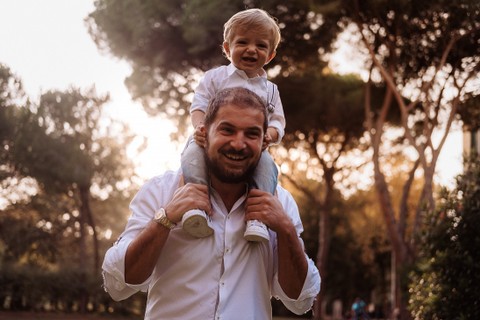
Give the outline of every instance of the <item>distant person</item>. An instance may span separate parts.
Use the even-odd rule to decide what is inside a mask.
[[[229,88],[218,92],[208,106],[205,116],[205,154],[208,171],[209,185],[183,183],[181,171],[169,171],[148,181],[136,195],[130,205],[131,214],[125,230],[113,247],[107,251],[103,265],[104,287],[114,300],[124,300],[139,290],[148,291],[145,320],[168,319],[194,320],[213,319],[240,320],[251,319],[272,320],[271,298],[280,299],[287,308],[297,314],[303,314],[311,308],[320,288],[320,277],[313,261],[305,254],[303,242],[300,236],[303,228],[297,206],[291,194],[278,185],[274,194],[256,189],[248,189],[247,185],[261,156],[263,140],[267,127],[267,114],[263,100],[249,90],[242,88]],[[195,207],[209,214],[214,233],[211,237],[196,238],[184,231],[179,225],[184,214]],[[272,230],[269,242],[250,242],[244,239],[245,220],[259,220]]]
[[[370,318],[368,314],[365,309],[366,305],[366,304],[361,298],[357,297],[352,305],[353,320],[361,320],[359,319],[365,320],[369,320]]]
[[[209,101],[219,90],[231,87],[244,87],[251,90],[260,96],[266,105],[268,112],[268,126],[265,136],[262,156],[252,179],[249,183],[251,188],[257,188],[274,194],[276,188],[278,173],[276,165],[267,150],[269,145],[279,143],[284,135],[285,121],[283,108],[277,85],[267,80],[267,75],[263,67],[271,61],[276,55],[276,50],[281,38],[280,30],[275,20],[266,11],[259,9],[248,9],[235,14],[224,24],[224,34],[223,51],[225,55],[231,62],[228,66],[221,66],[206,72],[196,89],[190,110],[192,124],[195,130],[182,155],[182,168],[185,181],[207,185],[208,178],[204,155],[205,134],[204,125],[205,111]],[[196,237],[204,237],[209,236],[214,232],[207,214],[198,208],[194,208],[183,216],[182,224],[185,231]],[[255,220],[246,221],[245,238],[250,241],[268,241],[270,237],[267,227],[259,221]]]

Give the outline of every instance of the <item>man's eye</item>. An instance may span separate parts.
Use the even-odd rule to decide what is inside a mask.
[[[220,131],[221,132],[224,134],[230,134],[234,131],[230,128],[228,128],[224,127],[226,128],[221,128]]]
[[[251,131],[253,132],[247,132],[246,135],[250,138],[255,139],[261,136],[261,133],[256,131]]]

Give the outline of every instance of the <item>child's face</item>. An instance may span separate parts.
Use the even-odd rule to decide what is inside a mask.
[[[245,71],[249,78],[259,75],[264,65],[271,61],[275,55],[275,53],[270,43],[270,36],[267,31],[255,30],[238,30],[235,34],[231,42],[223,42],[224,49],[227,56],[234,65],[239,69]]]

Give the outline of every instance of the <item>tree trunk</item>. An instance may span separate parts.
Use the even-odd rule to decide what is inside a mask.
[[[87,240],[88,235],[87,230],[87,226],[91,227],[93,231],[93,253],[94,257],[93,270],[92,274],[94,275],[99,272],[99,250],[98,239],[96,230],[90,206],[89,197],[89,186],[79,187],[80,205],[80,232],[81,236],[80,243],[80,258],[82,263],[88,263]],[[82,284],[84,284],[80,294],[80,312],[85,313],[87,309],[88,299],[88,290],[87,286],[88,280],[88,273],[86,267],[80,271]]]
[[[80,187],[81,209],[82,214],[85,214],[85,221],[92,229],[93,235],[92,239],[93,243],[93,253],[94,257],[93,270],[93,274],[96,274],[99,270],[100,267],[99,248],[98,234],[96,229],[96,225],[94,221],[93,214],[90,205],[90,194],[89,187]]]
[[[322,278],[321,289],[314,306],[314,319],[319,320],[325,312],[322,309],[325,294],[323,289],[328,278],[327,273],[327,263],[330,245],[330,217],[332,208],[334,185],[333,175],[335,172],[334,168],[324,168],[325,190],[325,194],[321,204],[321,208],[319,218],[319,227],[317,261],[316,265]]]
[[[87,248],[86,241],[87,237],[86,226],[86,221],[87,217],[84,211],[83,201],[81,201],[80,210],[79,222],[80,234],[79,267],[88,260]],[[79,268],[80,275],[79,275],[82,286],[80,290],[79,296],[80,300],[79,312],[83,314],[86,313],[88,300],[88,294],[86,288],[87,278],[87,274],[86,270],[82,267]],[[81,191],[80,192],[80,198],[82,198]]]

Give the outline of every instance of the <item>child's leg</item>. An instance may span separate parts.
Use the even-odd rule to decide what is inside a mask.
[[[254,186],[256,188],[270,193],[275,195],[275,192],[278,180],[278,170],[275,163],[270,155],[267,150],[264,150],[261,155],[260,159],[253,176]]]
[[[204,153],[204,149],[195,143],[194,139],[190,137],[184,150],[181,155],[181,166],[184,179],[186,183],[194,183],[199,184],[208,185],[207,170],[206,166]]]
[[[253,187],[270,193],[275,194],[278,178],[278,170],[270,154],[265,149],[262,153],[253,176]],[[244,238],[249,241],[269,241],[269,235],[268,230],[265,224],[256,220],[249,220],[247,223]]]
[[[181,155],[181,166],[184,179],[186,183],[192,183],[208,185],[208,177],[203,148],[196,144],[193,138],[189,138],[187,145]],[[182,218],[182,226],[184,230],[193,236],[199,238],[208,236],[212,234],[213,230],[209,224],[210,223],[209,218],[204,211],[197,209],[192,209],[185,213]]]

